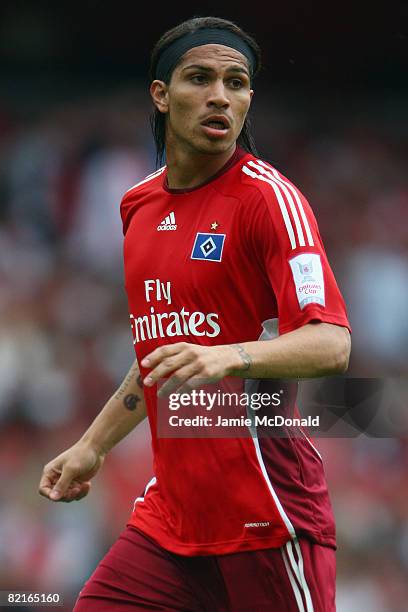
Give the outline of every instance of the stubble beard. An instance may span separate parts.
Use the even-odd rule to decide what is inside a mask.
[[[205,155],[214,156],[223,154],[234,146],[235,146],[238,136],[233,140],[229,139],[229,138],[223,141],[212,140],[204,134],[199,134],[199,127],[196,133],[193,129],[190,134],[179,132],[172,127],[167,126],[166,133],[166,149],[169,146],[175,149],[183,149],[190,155]]]

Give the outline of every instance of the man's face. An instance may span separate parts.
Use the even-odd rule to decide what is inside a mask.
[[[210,44],[190,49],[185,53],[180,62],[173,71],[169,85],[161,93],[162,97],[158,105],[155,93],[159,92],[153,86],[160,81],[153,82],[151,91],[156,104],[160,111],[166,113],[166,146],[179,147],[190,152],[216,154],[225,152],[233,146],[240,133],[249,108],[253,92],[250,88],[250,78],[247,59],[239,52],[231,48],[217,44]]]

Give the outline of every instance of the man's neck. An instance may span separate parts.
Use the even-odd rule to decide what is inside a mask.
[[[167,184],[170,189],[190,189],[199,186],[204,183],[218,172],[225,165],[235,152],[236,148],[236,143],[232,147],[225,152],[218,155],[198,154],[193,154],[170,147],[166,152],[167,178]]]

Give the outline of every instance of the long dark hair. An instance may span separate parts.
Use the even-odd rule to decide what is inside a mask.
[[[256,41],[233,22],[215,17],[196,17],[185,21],[164,33],[152,50],[150,68],[150,78],[154,81],[157,64],[162,53],[171,43],[186,34],[204,28],[216,28],[229,30],[242,38],[250,47],[253,51],[257,60],[256,72],[251,77],[255,77],[261,67],[261,51]],[[158,168],[163,162],[165,152],[165,128],[166,116],[155,107],[150,117],[150,122],[156,147],[156,164]],[[247,114],[242,129],[237,141],[244,149],[258,157],[255,143],[250,128],[250,119]]]

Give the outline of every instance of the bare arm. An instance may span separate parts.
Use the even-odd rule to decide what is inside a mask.
[[[108,401],[80,440],[83,443],[90,445],[100,453],[106,455],[112,448],[138,425],[146,417],[146,408],[143,391],[143,384],[141,380],[139,368],[136,359],[121,385],[112,397]]]
[[[88,494],[91,486],[91,480],[101,466],[107,453],[145,418],[146,412],[142,383],[137,362],[135,361],[118,390],[108,401],[88,429],[76,443],[47,464],[44,468],[39,487],[39,493],[44,496],[55,501],[63,501],[67,502],[80,499]]]
[[[351,347],[350,334],[347,328],[325,323],[308,324],[293,331],[278,337],[271,341],[262,341],[250,342],[231,346],[236,350],[230,363],[231,375],[259,378],[309,378],[343,373],[347,370]]]
[[[346,328],[326,323],[311,323],[270,341],[257,341],[244,343],[237,345],[222,345],[210,347],[181,343],[170,345],[156,349],[141,362],[143,366],[152,369],[143,382],[149,387],[164,377],[172,376],[159,391],[161,396],[176,390],[193,386],[192,378],[216,381],[226,376],[241,376],[247,378],[306,378],[343,373],[347,370],[351,345],[349,332]]]

